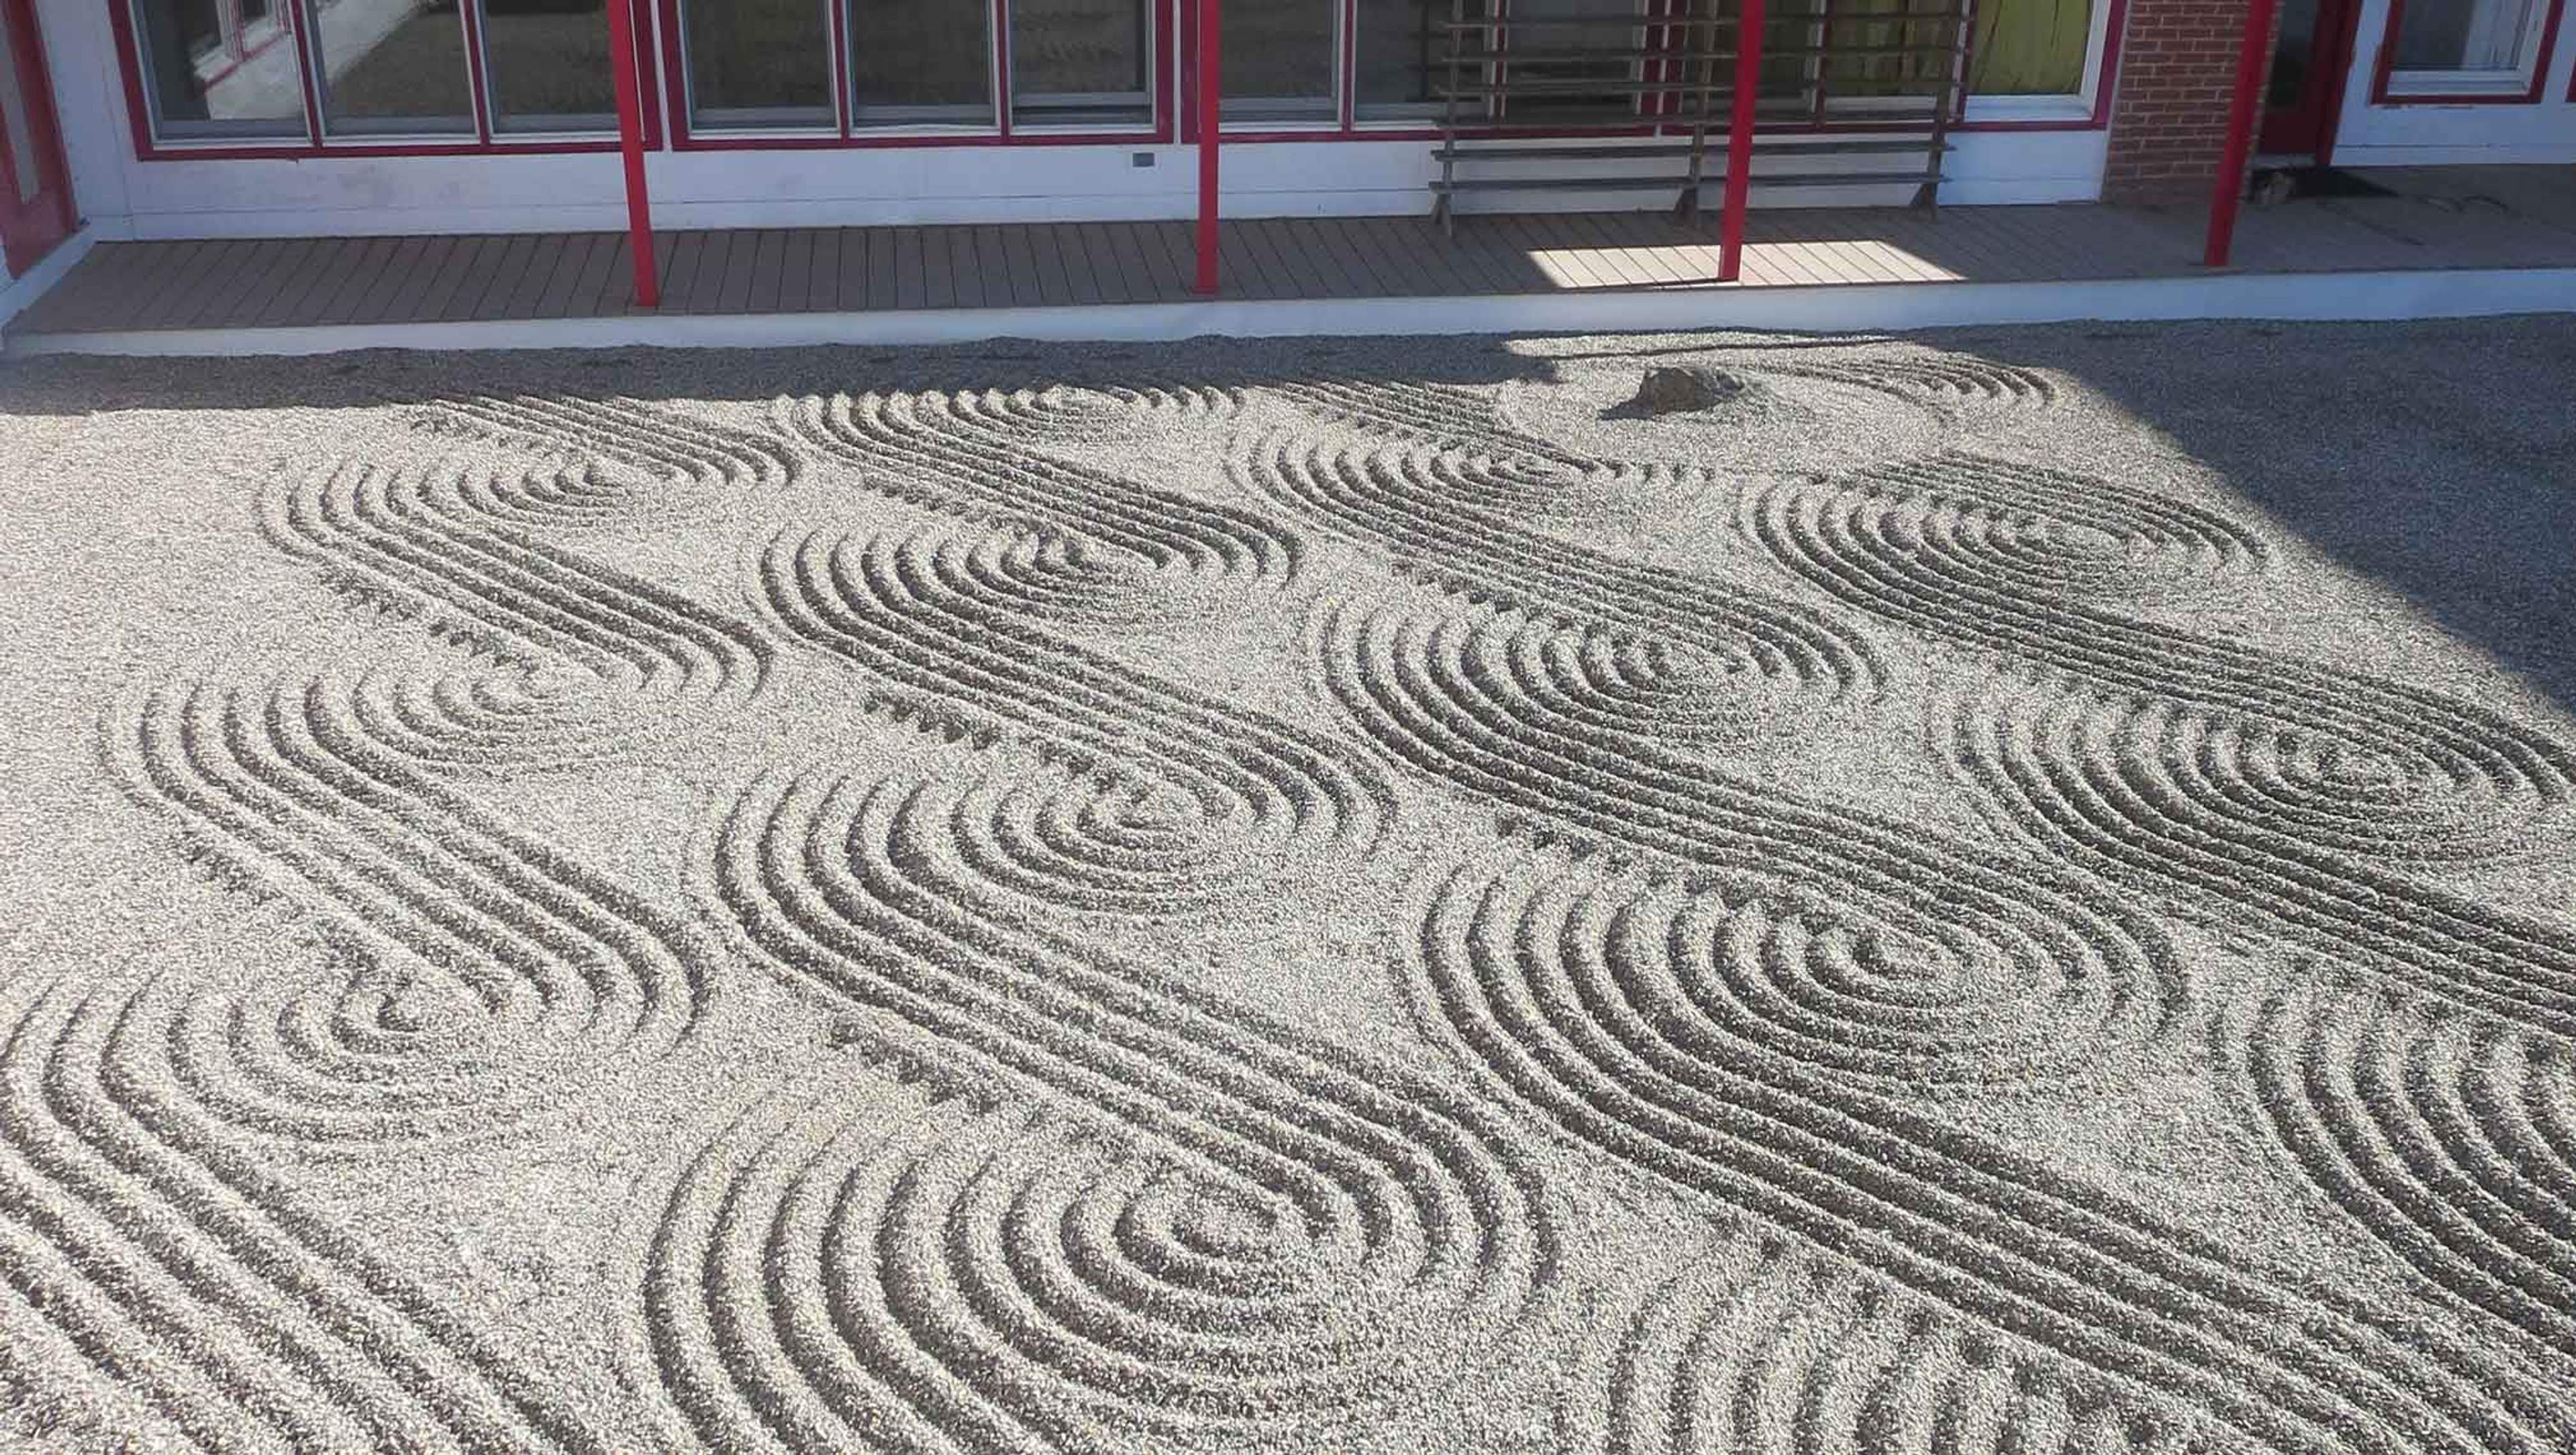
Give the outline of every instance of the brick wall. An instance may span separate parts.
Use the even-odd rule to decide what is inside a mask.
[[[2129,0],[2112,109],[2104,185],[2105,200],[2120,202],[2197,201],[2209,197],[2222,156],[2236,59],[2250,0]]]

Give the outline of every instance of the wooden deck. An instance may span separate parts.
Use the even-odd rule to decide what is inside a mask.
[[[633,312],[623,234],[521,234],[104,243],[10,326],[14,336],[602,317]],[[1192,254],[1185,222],[765,229],[666,233],[657,240],[667,314],[740,314],[1058,307],[1188,301]],[[1226,297],[1258,300],[1513,295],[1709,287],[1718,261],[1713,225],[1683,226],[1658,213],[1612,213],[1463,218],[1453,239],[1419,218],[1244,220],[1226,225],[1222,251]],[[1955,282],[2062,282],[2194,275],[2202,222],[2195,212],[2072,206],[1760,211],[1750,218],[1743,285],[1758,288]],[[2235,253],[2240,272],[2576,266],[2576,173],[2546,167],[2414,173],[2408,196],[2306,200],[2246,213]]]

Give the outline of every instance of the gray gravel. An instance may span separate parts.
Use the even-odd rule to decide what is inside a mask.
[[[2562,1451],[2576,1447],[2576,570],[2576,339],[2559,319],[2403,326],[2074,327],[1856,339],[1684,336],[41,363],[0,367],[0,742],[0,1427],[24,1447]],[[1714,405],[1655,416],[1623,407],[1649,367],[1704,370]]]

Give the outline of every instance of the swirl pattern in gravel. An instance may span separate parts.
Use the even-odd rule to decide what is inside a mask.
[[[1409,1328],[1443,1327],[1448,1361],[1521,1318],[1554,1266],[1553,1236],[1538,1187],[1501,1122],[1473,1102],[1054,933],[976,872],[974,848],[954,838],[959,790],[930,783],[859,782],[819,769],[769,774],[728,806],[708,842],[709,897],[768,962],[837,1002],[884,1015],[936,1040],[951,1061],[1071,1108],[971,1137],[954,1109],[873,1132],[855,1125],[847,1103],[770,1105],[727,1134],[757,1154],[710,1150],[680,1183],[646,1274],[645,1308],[659,1377],[712,1444],[733,1445],[725,1428],[756,1425],[791,1448],[837,1448],[876,1429],[936,1427],[993,1447],[1087,1444],[1082,1429],[1192,1429],[1348,1414],[1405,1387]],[[765,1269],[757,1285],[710,1279],[701,1304],[664,1288],[665,1269],[722,1261]],[[725,1244],[758,1236],[765,1251],[726,1260]],[[816,1304],[844,1312],[814,1324]]]
[[[1307,340],[359,358],[0,370],[0,455],[13,486],[0,612],[0,1286],[0,1444],[48,1449],[567,1451],[1777,1452],[1781,1455],[2563,1455],[2576,1448],[2575,746],[2553,542],[2576,526],[2549,478],[2556,333],[2484,321],[2325,349],[2304,332],[2070,330],[1959,340]],[[2262,432],[2242,402],[2336,386],[2332,428]]]

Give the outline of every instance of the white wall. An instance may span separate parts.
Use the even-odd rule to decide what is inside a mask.
[[[102,237],[125,237],[125,220],[131,212],[128,172],[135,166],[122,80],[115,64],[113,34],[106,5],[85,0],[36,0],[35,6],[52,74],[55,104],[77,209]]]
[[[2576,105],[2567,101],[2572,71],[2576,71],[2576,3],[2560,18],[2560,30],[2537,103],[2373,105],[2370,97],[2387,26],[2390,0],[2363,0],[2334,152],[2337,166],[2576,162]]]
[[[52,54],[77,200],[104,238],[619,229],[625,224],[621,171],[612,154],[146,161],[134,158],[111,27],[103,0],[37,0]],[[986,147],[653,153],[647,160],[656,225],[672,227],[1189,217],[1195,208],[1195,154],[1190,148],[1113,146]],[[1234,144],[1224,151],[1224,207],[1233,216],[1427,214],[1434,166],[1423,141]],[[1957,137],[1943,200],[1964,203],[2086,201],[2098,195],[2104,140],[2100,131],[1966,133]],[[1755,205],[1826,205],[1905,200],[1910,187],[1767,189],[1755,187]],[[1634,194],[1520,194],[1509,206],[1663,206]],[[1887,157],[1799,162],[1767,145],[1757,170],[1888,166]]]

